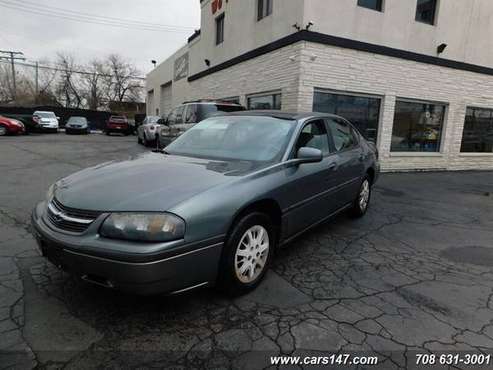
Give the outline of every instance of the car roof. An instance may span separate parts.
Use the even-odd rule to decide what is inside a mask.
[[[283,119],[288,120],[302,120],[312,118],[324,118],[331,117],[335,118],[339,116],[327,113],[311,112],[290,112],[275,110],[247,110],[243,111],[233,112],[225,114],[231,116],[253,116],[270,117]]]

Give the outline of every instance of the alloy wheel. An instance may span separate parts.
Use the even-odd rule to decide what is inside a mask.
[[[7,133],[7,131],[5,127],[4,126],[0,126],[0,136],[5,136]]]
[[[370,195],[370,185],[369,180],[365,179],[362,184],[361,186],[359,198],[359,206],[361,211],[365,211],[368,206]]]
[[[255,225],[248,229],[243,235],[237,247],[235,255],[235,272],[238,279],[243,283],[248,284],[254,282],[262,273],[264,271],[269,253],[269,249],[270,245],[268,232],[262,225]]]

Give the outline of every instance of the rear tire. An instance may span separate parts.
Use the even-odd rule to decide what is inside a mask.
[[[268,269],[274,253],[276,241],[276,237],[272,223],[269,217],[262,213],[255,212],[247,215],[240,219],[233,227],[225,243],[219,268],[218,287],[229,295],[235,296],[244,294],[254,289],[260,284]]]
[[[349,213],[354,217],[357,218],[361,217],[365,215],[369,207],[371,198],[372,186],[370,177],[366,175],[361,183],[356,199],[355,199]]]

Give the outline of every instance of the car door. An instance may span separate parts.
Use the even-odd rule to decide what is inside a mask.
[[[321,162],[313,163],[306,163],[291,167],[287,169],[286,175],[288,179],[286,190],[289,201],[289,207],[285,210],[288,224],[286,232],[287,237],[297,234],[308,227],[330,215],[334,211],[334,206],[329,202],[330,198],[330,193],[334,185],[334,178],[332,174],[335,168],[334,164],[335,160],[334,155],[330,149],[330,143],[326,125],[323,119],[317,119],[307,122],[304,126],[298,136],[297,141],[293,149],[292,158],[296,158],[296,155],[300,147],[306,147],[315,148],[321,150],[323,154],[323,158]]]
[[[348,204],[356,198],[364,170],[364,154],[359,142],[359,139],[350,123],[341,118],[329,118],[326,120],[329,130],[329,136],[336,155],[335,160],[337,172],[335,179],[335,184],[337,187],[337,191],[333,193],[333,203],[340,207]]]
[[[174,140],[182,134],[185,130],[183,122],[184,120],[184,111],[186,106],[183,105],[176,108],[175,111],[174,119],[174,123],[173,123],[169,125],[170,131],[171,140],[173,141]]]

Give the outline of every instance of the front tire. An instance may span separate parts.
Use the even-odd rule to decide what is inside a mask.
[[[6,136],[8,133],[7,128],[5,126],[1,125],[0,126],[0,136]]]
[[[351,215],[357,218],[361,217],[365,215],[369,207],[371,198],[372,185],[370,177],[366,175],[363,180],[361,184],[356,198],[350,211]]]
[[[218,285],[222,290],[231,295],[242,295],[256,288],[265,276],[271,261],[275,248],[276,239],[271,220],[266,214],[256,212],[247,215],[240,219],[234,226],[225,244],[220,266]]]

